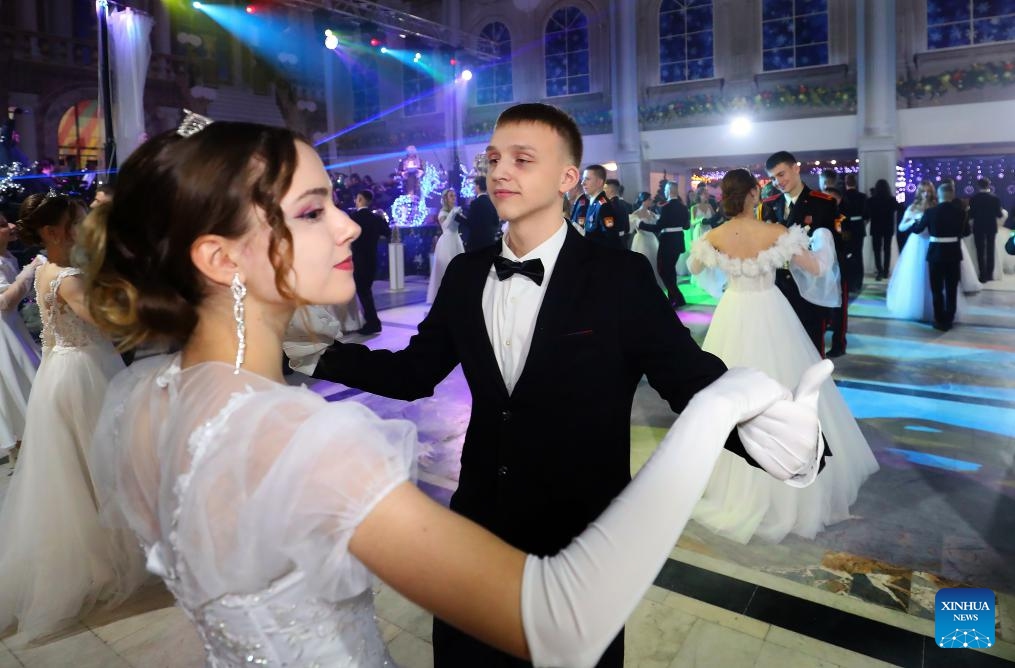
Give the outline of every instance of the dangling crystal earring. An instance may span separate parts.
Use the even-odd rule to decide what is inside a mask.
[[[231,288],[233,299],[233,311],[238,341],[238,346],[234,371],[234,375],[239,373],[241,367],[244,361],[245,353],[245,318],[244,299],[246,295],[246,288],[238,273],[235,273],[231,283]]]

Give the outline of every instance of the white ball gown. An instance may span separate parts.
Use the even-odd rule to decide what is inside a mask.
[[[659,242],[657,236],[652,232],[641,230],[639,225],[643,222],[653,224],[657,222],[658,216],[651,212],[646,212],[640,207],[630,215],[630,225],[633,235],[630,250],[644,255],[652,266],[655,277],[660,289],[666,291],[658,272],[657,261]]]
[[[1001,209],[1004,215],[998,219],[998,230],[995,240],[995,260],[993,278],[994,281],[1000,281],[1004,280],[1005,276],[1015,274],[1015,256],[1010,255],[1006,252],[1005,247],[1006,242],[1013,234],[1012,230],[1004,226],[1008,218],[1008,211]]]
[[[17,260],[9,253],[0,256],[0,291],[9,303],[0,313],[0,454],[14,446],[23,437],[29,395],[40,361],[40,351],[19,313],[17,305],[25,295],[14,293],[18,289],[14,285],[19,272]]]
[[[330,403],[305,388],[289,387],[220,362],[207,362],[181,370],[178,355],[138,361],[112,381],[98,426],[91,465],[104,522],[133,529],[146,552],[149,569],[161,576],[202,637],[209,666],[391,666],[374,615],[370,571],[347,550],[357,525],[390,490],[414,474],[416,431],[410,421],[382,420],[357,402]]]
[[[830,378],[821,388],[818,410],[822,428],[832,454],[814,484],[804,489],[791,488],[725,450],[722,454],[692,518],[717,533],[742,544],[754,537],[770,542],[780,542],[789,532],[811,539],[826,526],[850,518],[849,509],[864,481],[879,467],[849,408]],[[774,283],[775,271],[811,242],[801,228],[795,225],[771,247],[750,259],[734,259],[716,250],[705,235],[692,247],[692,257],[708,270],[720,270],[729,281],[715,310],[702,349],[718,356],[728,367],[741,366],[757,368],[789,388],[795,385],[803,371],[820,360],[817,353],[788,302]]]
[[[457,206],[448,211],[441,211],[438,215],[438,220],[441,226],[441,235],[436,244],[427,292],[426,303],[432,304],[442,281],[448,265],[455,256],[464,252],[464,246],[459,233],[459,224],[456,217],[462,210]]]
[[[0,514],[0,630],[17,621],[17,634],[5,642],[19,644],[62,629],[98,601],[119,602],[145,580],[142,552],[127,531],[111,531],[100,526],[87,459],[108,382],[124,365],[114,349],[93,326],[80,319],[56,294],[62,281],[80,270],[63,268],[45,289],[39,289],[41,267],[35,280],[43,326],[43,357],[28,402],[26,430],[18,463]]]
[[[934,318],[932,296],[930,291],[929,272],[926,259],[929,243],[929,232],[925,230],[918,234],[910,234],[889,279],[886,295],[886,307],[895,318],[933,322]],[[963,293],[977,292],[982,288],[964,243],[960,243],[963,258],[960,273],[960,281],[956,305],[955,322],[963,322],[968,308]],[[899,228],[905,231],[922,218],[923,212],[910,206],[905,213]]]

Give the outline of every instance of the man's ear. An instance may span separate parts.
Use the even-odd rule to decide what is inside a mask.
[[[234,250],[234,245],[230,240],[218,235],[202,235],[193,242],[190,250],[191,260],[199,272],[214,283],[225,286],[230,285],[233,277],[238,272],[238,265],[231,259],[230,252]]]
[[[569,165],[565,169],[561,176],[561,179],[559,187],[561,195],[575,188],[581,178],[577,167],[573,165]]]

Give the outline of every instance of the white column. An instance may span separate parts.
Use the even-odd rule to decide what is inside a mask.
[[[898,140],[895,78],[896,66],[895,0],[857,0],[857,104],[858,130],[858,156],[860,160],[859,187],[863,193],[879,179],[894,183],[896,165],[898,160]]]
[[[442,104],[444,113],[445,133],[447,148],[447,160],[445,164],[450,178],[452,171],[459,169],[454,159],[456,141],[459,145],[458,161],[465,162],[464,147],[460,144],[463,138],[464,116],[464,110],[465,102],[468,98],[470,83],[461,83],[453,82],[450,87],[445,86],[443,94],[438,97],[438,102]],[[460,29],[461,21],[461,7],[460,0],[445,0],[443,4],[444,24],[456,32]],[[460,66],[452,67],[446,62],[440,65],[451,69],[453,79]],[[455,46],[464,47],[471,47],[475,45],[459,44],[456,41]]]
[[[638,75],[636,29],[637,25],[637,3],[630,0],[610,0],[611,48],[606,52],[613,54],[610,63],[613,128],[615,152],[614,159],[618,165],[618,178],[625,187],[625,194],[629,199],[632,194],[647,188],[644,178],[638,110],[639,80]]]

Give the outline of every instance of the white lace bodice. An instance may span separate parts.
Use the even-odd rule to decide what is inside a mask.
[[[693,243],[690,256],[706,269],[720,270],[728,280],[727,290],[748,291],[759,291],[774,288],[775,270],[784,267],[799,252],[808,248],[811,240],[800,226],[792,226],[787,234],[781,235],[773,245],[761,251],[754,258],[733,258],[717,250],[710,242],[707,235],[701,237]]]
[[[392,665],[374,619],[370,572],[348,552],[348,541],[359,522],[391,489],[411,476],[416,442],[414,426],[404,421],[382,421],[359,403],[330,404],[308,390],[283,386],[244,371],[233,377],[231,365],[206,363],[180,371],[178,357],[161,357],[140,361],[113,380],[97,430],[91,465],[104,522],[133,528],[146,552],[148,569],[161,576],[202,637],[210,666],[215,668],[248,665],[369,668]]]
[[[657,221],[658,217],[650,211],[645,211],[640,207],[630,214],[631,228],[632,232],[641,232],[639,225],[642,222],[652,224]]]
[[[103,344],[107,342],[97,328],[79,317],[57,294],[63,280],[69,276],[76,276],[82,273],[80,269],[64,267],[50,283],[47,290],[40,290],[39,281],[42,274],[41,270],[37,272],[35,286],[43,328],[41,338],[44,353],[84,347],[95,344]]]

